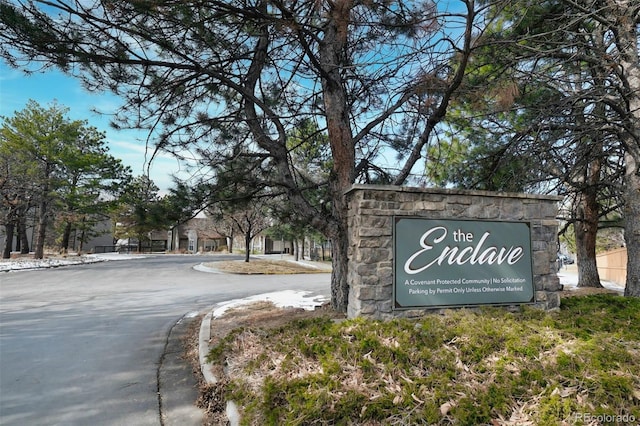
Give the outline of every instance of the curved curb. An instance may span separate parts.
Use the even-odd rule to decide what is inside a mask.
[[[193,269],[200,272],[204,272],[216,274],[224,274],[224,272],[216,269],[215,268],[207,267],[204,263],[200,263],[200,264],[194,266]]]
[[[206,382],[210,384],[214,384],[218,382],[218,380],[211,370],[210,365],[206,359],[207,355],[211,348],[210,344],[211,332],[211,322],[213,315],[213,310],[210,310],[202,320],[199,333],[199,342],[198,344],[200,369]],[[232,426],[238,426],[240,423],[240,414],[236,404],[232,401],[227,401],[225,413],[229,422],[228,424]]]
[[[213,384],[218,382],[217,378],[213,374],[206,359],[207,354],[210,350],[210,330],[213,311],[209,311],[204,318],[201,323],[199,334],[199,365],[206,382]]]

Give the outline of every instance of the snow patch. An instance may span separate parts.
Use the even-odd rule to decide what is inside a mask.
[[[288,307],[293,307],[302,308],[306,310],[312,310],[321,305],[329,300],[326,296],[309,296],[311,292],[307,291],[301,291],[287,290],[284,291],[260,294],[241,299],[237,299],[221,303],[217,305],[212,314],[214,318],[220,317],[227,311],[232,308],[260,301],[270,301],[276,306],[281,308]]]
[[[138,259],[144,257],[143,255],[136,255],[113,253],[107,253],[103,254],[94,254],[79,256],[70,255],[68,258],[53,258],[37,259],[23,258],[0,260],[0,272],[40,269],[82,264],[106,261],[111,261],[133,259]]]

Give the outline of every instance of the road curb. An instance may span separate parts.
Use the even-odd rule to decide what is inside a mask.
[[[213,316],[213,309],[211,309],[202,320],[199,333],[199,362],[201,372],[206,383],[213,384],[217,383],[218,379],[211,370],[210,363],[207,362],[206,358],[211,348],[210,342],[211,336],[211,323]],[[230,426],[238,426],[240,423],[240,414],[236,404],[232,401],[227,401],[225,413],[227,417]]]
[[[199,334],[199,363],[204,379],[207,383],[214,384],[218,382],[218,380],[212,372],[208,362],[207,362],[206,358],[211,348],[210,345],[210,338],[211,322],[213,315],[213,309],[206,314],[201,323]]]

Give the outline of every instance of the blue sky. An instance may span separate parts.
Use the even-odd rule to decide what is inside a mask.
[[[132,169],[134,177],[146,173],[146,157],[151,156],[152,150],[145,156],[145,145],[146,133],[141,131],[120,131],[110,128],[108,118],[95,113],[94,109],[107,113],[115,111],[121,103],[120,99],[109,93],[96,94],[84,90],[79,80],[69,77],[58,71],[49,71],[26,76],[22,71],[8,67],[4,62],[0,61],[0,116],[11,117],[17,111],[23,110],[31,98],[46,108],[55,101],[60,105],[69,108],[68,117],[73,120],[87,120],[88,124],[106,133],[106,139],[111,155],[121,160]],[[175,158],[167,155],[161,155],[153,160],[150,170],[150,177],[163,192],[172,185],[171,174],[181,172],[181,166]]]

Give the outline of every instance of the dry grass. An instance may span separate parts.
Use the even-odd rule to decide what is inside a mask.
[[[548,424],[591,424],[576,420],[578,414],[623,414],[640,418],[640,344],[639,340],[640,308],[637,301],[610,295],[606,289],[579,289],[563,294],[563,307],[559,312],[545,313],[527,308],[516,314],[488,307],[481,312],[461,310],[449,312],[442,316],[428,315],[421,319],[383,322],[360,319],[335,321],[341,317],[327,307],[313,311],[277,308],[268,301],[234,308],[212,321],[211,356],[216,376],[224,379],[217,386],[203,386],[203,399],[210,415],[207,425],[226,425],[222,406],[225,399],[237,401],[246,424],[340,424],[363,425],[402,424],[486,424],[510,426]],[[226,262],[209,265],[218,269],[225,265],[234,273],[298,273],[319,272],[291,262],[258,260],[250,262]]]
[[[320,273],[325,273],[330,272],[330,263],[317,262],[306,264],[297,262],[293,262],[285,260],[273,260],[253,259],[249,262],[239,261],[226,261],[206,263],[205,266],[214,269],[227,273],[246,274],[262,274],[266,275],[279,274],[297,274]]]
[[[234,335],[234,346],[239,349],[233,357],[229,357],[224,365],[215,362],[211,367],[214,374],[220,381],[215,384],[201,384],[200,391],[199,406],[205,409],[207,416],[205,424],[209,426],[223,426],[228,424],[224,414],[225,404],[225,393],[229,378],[234,377],[238,374],[242,375],[241,368],[257,358],[267,356],[269,349],[262,346],[255,333],[260,333],[266,330],[284,327],[294,321],[328,316],[337,319],[344,318],[344,315],[336,313],[326,304],[313,311],[309,311],[299,308],[280,308],[268,301],[259,301],[229,309],[223,315],[212,319],[211,327],[210,344],[215,347]],[[247,379],[253,381],[257,389],[262,384],[266,376],[257,374]],[[197,342],[198,338],[197,333],[190,339]]]
[[[605,414],[618,413],[640,417],[640,372],[638,330],[640,307],[636,301],[608,295],[566,298],[566,307],[554,314],[528,309],[516,314],[490,308],[480,312],[452,311],[443,316],[429,316],[413,321],[404,320],[383,322],[359,319],[337,322],[326,319],[331,310],[305,311],[276,308],[269,303],[259,303],[230,311],[212,326],[220,332],[216,337],[211,357],[226,367],[218,372],[226,379],[226,395],[238,402],[249,424],[358,424],[362,425],[423,423],[430,424],[491,424],[498,425],[587,424],[575,421],[577,413]]]

